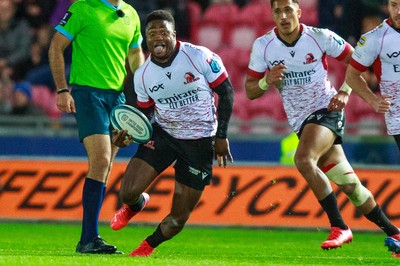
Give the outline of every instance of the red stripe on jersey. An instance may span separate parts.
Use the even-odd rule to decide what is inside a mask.
[[[351,50],[352,47],[351,46],[349,43],[346,43],[346,46],[342,53],[336,58],[337,60],[342,61],[343,61]]]
[[[379,84],[380,80],[381,82],[382,72],[382,63],[380,59],[380,57],[378,57],[374,62],[372,65],[373,70]]]
[[[257,72],[249,68],[247,70],[247,74],[252,77],[255,78],[260,79],[264,77],[265,73],[263,73]]]
[[[361,64],[352,58],[351,57],[350,64],[350,65],[356,69],[357,70],[361,72],[363,72],[367,70],[369,68]]]
[[[328,70],[328,66],[327,55],[326,53],[323,53],[323,55],[321,59],[322,65],[323,63],[323,68],[326,70]]]
[[[210,88],[213,89],[215,88],[228,78],[228,74],[226,71],[220,75],[214,82],[210,83],[209,84]]]
[[[150,98],[148,102],[143,102],[137,101],[137,105],[141,108],[148,108],[154,105],[156,103],[151,99]]]

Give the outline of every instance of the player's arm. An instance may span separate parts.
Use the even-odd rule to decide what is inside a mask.
[[[362,76],[362,71],[358,70],[350,64],[347,69],[346,74],[346,79],[345,79],[348,84],[353,90],[355,94],[356,94],[368,103],[375,111],[379,113],[383,113],[388,112],[391,104],[388,100],[392,96],[388,95],[379,96],[372,92],[364,78]]]
[[[232,85],[228,78],[219,85],[214,89],[218,96],[218,105],[217,109],[218,119],[218,125],[216,135],[217,138],[227,138],[227,133],[229,121],[232,113],[234,100],[234,93]]]
[[[128,58],[129,65],[132,73],[134,73],[136,70],[138,68],[144,63],[145,59],[143,51],[140,45],[138,48],[131,48],[129,49]]]
[[[251,100],[256,99],[260,97],[274,84],[275,86],[282,82],[284,77],[284,71],[286,68],[286,66],[282,64],[277,64],[279,65],[273,66],[261,79],[252,76],[248,74],[246,78],[245,85],[247,98]]]
[[[344,81],[344,82],[339,89],[337,94],[333,96],[327,108],[330,111],[339,111],[343,109],[347,104],[352,90],[351,86],[348,85],[346,81]],[[342,53],[337,57],[335,59],[347,65],[350,63],[354,49],[350,44],[346,42],[345,47]]]
[[[227,158],[232,164],[233,158],[230,152],[229,143],[227,138],[227,134],[229,122],[232,113],[234,100],[234,91],[230,81],[227,77],[221,84],[214,88],[214,91],[218,96],[217,116],[218,122],[214,148],[215,152],[215,158],[218,162],[219,166],[223,166],[226,167],[227,163]]]

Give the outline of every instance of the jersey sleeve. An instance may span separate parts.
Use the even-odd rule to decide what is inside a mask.
[[[224,65],[220,57],[216,54],[205,48],[201,49],[202,53],[201,60],[200,64],[202,73],[212,89],[217,87],[219,85],[227,78],[228,78],[228,74]]]
[[[60,22],[55,28],[58,31],[70,40],[72,41],[75,37],[77,33],[81,30],[83,26],[83,22],[82,18],[86,17],[85,15],[86,9],[83,3],[81,2],[76,2],[71,5],[69,9]]]
[[[379,45],[372,37],[371,35],[365,34],[360,37],[354,52],[352,55],[352,58],[350,64],[355,68],[360,71],[364,71],[370,66],[371,66],[377,57],[380,50],[377,46]]]
[[[268,68],[265,58],[265,48],[263,44],[262,46],[261,39],[259,38],[253,43],[251,51],[250,58],[250,59],[248,67],[247,74],[255,78],[261,78],[263,77],[265,72]]]
[[[137,105],[142,108],[148,108],[155,104],[152,98],[150,98],[146,91],[146,90],[142,76],[143,71],[140,67],[139,69],[135,71],[133,79],[134,79],[134,88],[137,98]]]
[[[344,39],[334,32],[327,29],[316,29],[321,31],[321,34],[325,41],[324,41],[326,53],[331,56],[339,60],[343,60],[351,50],[351,45],[347,42]]]

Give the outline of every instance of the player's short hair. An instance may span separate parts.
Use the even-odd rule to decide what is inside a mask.
[[[163,10],[159,9],[161,10],[157,10],[150,12],[146,18],[145,24],[146,28],[148,24],[152,21],[157,20],[161,20],[170,22],[173,26],[173,29],[175,29],[175,21],[171,13],[165,10]]]
[[[271,7],[273,7],[273,3],[277,1],[278,0],[270,0]],[[296,3],[299,4],[299,0],[292,0],[294,2],[292,3]]]

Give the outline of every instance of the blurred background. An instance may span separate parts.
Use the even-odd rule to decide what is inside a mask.
[[[49,42],[55,27],[64,15],[73,0],[0,0],[0,156],[7,159],[15,157],[85,157],[84,150],[78,139],[74,117],[69,114],[63,114],[58,111],[55,104],[55,89],[48,62],[47,53]],[[124,0],[138,10],[143,25],[146,15],[152,10],[161,8],[170,10],[176,19],[177,39],[208,47],[222,57],[234,87],[236,100],[229,135],[233,155],[236,162],[255,163],[265,162],[270,163],[291,164],[297,142],[288,126],[279,95],[275,89],[269,90],[263,98],[251,102],[245,97],[244,84],[251,46],[255,39],[273,28],[270,4],[270,0],[210,0],[206,1],[184,0]],[[399,159],[397,148],[392,137],[387,136],[383,116],[376,113],[356,95],[352,95],[346,108],[347,124],[344,146],[350,162],[354,164],[371,165],[398,165]],[[374,28],[387,16],[384,0],[301,0],[301,7],[303,14],[300,21],[305,24],[334,30],[354,46],[361,34]],[[329,79],[337,89],[343,81],[346,66],[329,57]],[[127,76],[125,92],[128,103],[135,105],[135,96],[133,92],[132,76]],[[379,87],[373,72],[367,71],[364,76],[376,93],[379,93]],[[121,150],[117,158],[125,159],[133,154],[135,147]],[[70,59],[67,55],[67,74]],[[146,52],[145,41],[143,45]]]

